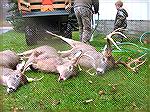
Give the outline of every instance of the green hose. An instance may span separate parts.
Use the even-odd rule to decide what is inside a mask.
[[[140,42],[143,44],[144,35],[149,34],[150,34],[149,30],[148,32],[144,32],[139,38],[140,38]]]
[[[125,45],[130,45],[134,46],[139,50],[134,50],[126,48],[121,48],[121,50],[114,50],[111,52],[116,53],[124,53],[128,52],[129,54],[129,52],[133,53],[137,53],[144,54],[148,52],[150,52],[150,49],[136,45],[136,44],[128,42],[124,42],[119,44],[118,45],[118,46]],[[141,50],[143,52],[138,52]]]

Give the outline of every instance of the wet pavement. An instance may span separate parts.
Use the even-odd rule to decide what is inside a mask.
[[[0,27],[0,34],[6,33],[7,32],[11,30],[13,30],[13,28],[11,27]]]

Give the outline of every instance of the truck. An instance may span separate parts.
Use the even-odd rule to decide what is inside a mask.
[[[25,0],[18,0],[18,8],[21,13],[23,18],[25,22],[25,36],[27,45],[33,45],[37,43],[37,41],[42,39],[46,34],[46,30],[65,37],[70,38],[72,37],[72,26],[77,26],[77,22],[75,17],[73,20],[73,22],[69,19],[71,14],[72,1],[70,0]],[[67,12],[66,7],[70,7],[67,9],[69,9]]]

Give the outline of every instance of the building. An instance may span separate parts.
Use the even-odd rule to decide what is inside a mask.
[[[136,31],[140,31],[144,32],[146,31],[150,31],[150,0],[121,0],[124,2],[124,6],[123,6],[127,11],[129,15],[128,20],[128,28],[133,34]],[[99,19],[99,25],[98,30],[107,34],[113,30],[113,25],[116,13],[115,2],[118,0],[99,0],[99,14],[100,12]],[[98,23],[98,15],[94,15],[94,21],[95,19]],[[97,24],[93,25],[96,26],[96,25]]]

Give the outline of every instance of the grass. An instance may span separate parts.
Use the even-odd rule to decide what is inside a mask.
[[[59,75],[52,73],[46,73],[29,71],[25,72],[28,77],[36,77],[38,78],[44,76],[44,77],[41,81],[35,82],[30,83],[19,88],[16,92],[9,94],[6,93],[6,88],[0,85],[0,95],[1,95],[0,99],[1,105],[0,111],[7,112],[57,112],[110,112],[108,111],[117,112],[149,112],[149,93],[150,89],[149,86],[150,58],[149,52],[147,56],[148,60],[143,66],[141,66],[138,73],[134,73],[121,66],[117,69],[107,71],[104,75],[98,76],[92,76],[88,74],[83,70],[75,77],[71,78],[66,81],[62,82],[57,81]],[[19,33],[11,31],[4,34],[0,35],[0,42],[1,46],[0,51],[4,50],[9,49],[13,50],[19,53],[31,48],[38,47],[36,46],[27,46],[25,41],[25,37],[23,33]],[[62,50],[69,49],[67,45],[58,39],[54,38],[49,39],[47,37],[44,41],[48,44],[58,49],[56,50]],[[100,35],[94,39],[94,41],[90,43],[98,49],[96,50],[101,50],[105,44],[104,35]],[[78,32],[73,32],[73,38],[78,41]],[[138,45],[140,45],[137,39],[131,37],[130,40]],[[118,57],[124,54],[120,53],[112,53],[117,57]],[[130,56],[137,56],[138,52],[132,55],[130,54],[126,54],[124,55]],[[84,102],[91,99],[94,100],[88,103]],[[150,45],[143,45],[147,48],[150,48]],[[100,93],[103,90],[104,94]]]

